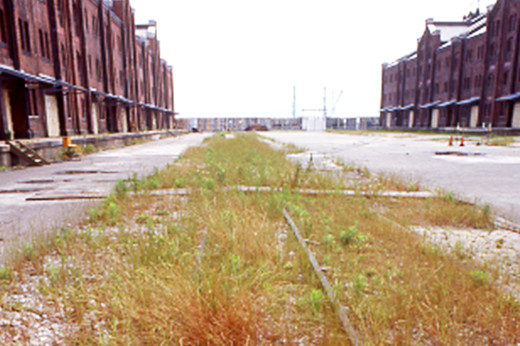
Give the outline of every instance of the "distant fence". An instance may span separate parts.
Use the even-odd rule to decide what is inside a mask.
[[[249,129],[258,129],[263,128],[269,130],[298,130],[307,129],[305,119],[301,118],[208,118],[186,119],[177,119],[177,129],[194,130],[205,132],[236,131],[245,131]],[[379,117],[360,117],[356,118],[326,118],[326,129],[349,130],[364,130],[379,127]]]

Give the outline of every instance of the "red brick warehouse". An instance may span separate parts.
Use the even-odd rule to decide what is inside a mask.
[[[384,127],[406,127],[431,128],[460,126],[473,128],[492,125],[497,128],[520,128],[520,0],[498,0],[495,5],[489,6],[486,14],[471,13],[459,22],[440,22],[430,19],[426,20],[426,28],[418,43],[417,51],[401,58],[393,63],[383,64],[380,121]]]
[[[133,11],[128,0],[1,0],[0,5],[0,139],[46,137],[77,134],[135,131],[172,128],[174,124],[173,71],[161,57],[155,21],[145,25],[136,25]]]

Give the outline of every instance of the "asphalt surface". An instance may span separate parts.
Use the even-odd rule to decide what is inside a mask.
[[[126,179],[136,174],[141,177],[151,174],[155,168],[160,169],[173,162],[189,147],[199,145],[207,135],[199,134],[191,134],[160,140],[113,150],[104,151],[84,157],[78,161],[69,161],[42,167],[34,167],[0,173],[0,263],[4,261],[11,252],[30,242],[35,237],[43,237],[51,231],[64,226],[76,224],[85,217],[88,209],[100,203],[100,197],[111,193],[118,179]]]
[[[340,159],[344,162],[367,168],[374,172],[394,173],[419,182],[421,186],[434,190],[438,188],[448,191],[452,191],[459,197],[468,201],[491,205],[498,214],[520,224],[520,146],[506,147],[477,146],[475,142],[465,142],[465,146],[461,147],[456,142],[453,147],[448,146],[448,137],[443,135],[439,136],[383,133],[379,134],[348,134],[313,132],[266,132],[261,135],[283,143],[291,143],[308,150],[315,156],[324,155]],[[463,155],[436,155],[436,152],[447,152],[454,151]]]

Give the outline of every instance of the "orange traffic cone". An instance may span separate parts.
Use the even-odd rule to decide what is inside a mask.
[[[461,137],[460,146],[463,147],[464,145],[464,136],[462,135]]]
[[[453,136],[450,136],[449,142],[449,146],[453,146]]]

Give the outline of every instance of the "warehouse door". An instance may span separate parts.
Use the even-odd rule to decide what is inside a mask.
[[[99,114],[98,109],[99,107],[97,103],[93,102],[91,107],[92,107],[91,115],[92,117],[92,128],[93,134],[98,134],[99,132],[99,122],[98,124]]]
[[[512,128],[520,128],[520,102],[516,103],[515,103],[514,107],[512,121],[512,125],[511,123]]]
[[[14,89],[6,91],[4,95],[6,103],[7,127],[10,132],[13,139],[22,139],[29,138],[29,124],[26,109],[26,93],[23,84],[17,84]]]
[[[478,123],[479,111],[479,106],[477,105],[471,107],[470,123],[470,127],[472,128],[476,128]]]
[[[5,108],[7,123],[7,131],[11,136],[11,138],[14,138],[14,129],[13,124],[11,107],[10,96],[9,90],[5,89],[2,91],[4,92]]]
[[[439,116],[439,109],[434,109],[432,112],[431,127],[434,128],[438,128]]]
[[[60,124],[59,119],[58,104],[56,96],[50,95],[44,95],[45,103],[46,116],[47,130],[47,135],[50,137],[56,137],[60,136]]]
[[[119,116],[121,123],[121,127],[119,128],[122,130],[120,131],[125,133],[128,132],[128,126],[127,113],[123,108],[119,108]]]
[[[388,112],[387,115],[386,120],[386,124],[387,128],[391,128],[392,126],[392,113]]]

